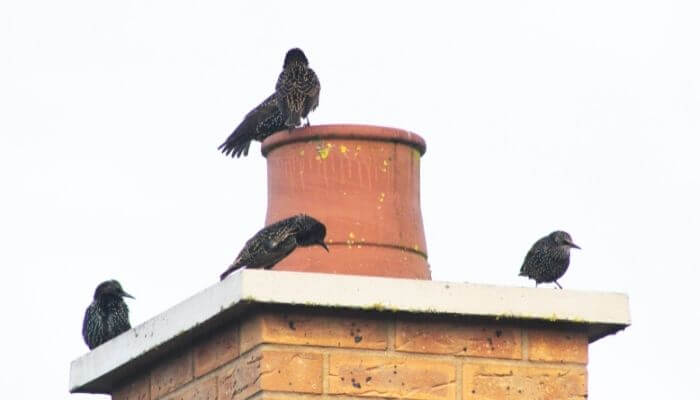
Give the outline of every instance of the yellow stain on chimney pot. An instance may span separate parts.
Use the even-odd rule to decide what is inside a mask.
[[[318,160],[323,160],[327,159],[333,146],[332,143],[326,143],[325,145],[321,144],[320,143],[317,147],[317,151],[318,155],[316,158]]]

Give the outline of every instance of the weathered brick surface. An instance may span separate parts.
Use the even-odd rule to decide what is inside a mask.
[[[559,362],[568,362],[586,364],[588,360],[588,339],[586,334],[552,330],[528,330],[528,356],[530,360],[536,361]]]
[[[447,323],[430,321],[397,321],[395,345],[398,351],[438,354],[449,354],[482,357],[517,359],[522,359],[521,329],[503,326],[471,325],[466,323],[454,322]]]
[[[329,357],[329,370],[328,374],[329,394],[338,394],[358,396],[422,399],[454,399],[456,391],[455,375],[455,364],[429,360],[365,355],[349,353],[331,353]]]
[[[162,360],[159,365],[152,370],[151,377],[151,397],[155,400],[169,393],[182,386],[193,379],[192,351],[189,349],[186,351]]]
[[[220,398],[225,399],[244,399],[260,391],[260,374],[262,355],[258,350],[240,357],[233,363],[231,367],[227,367],[219,372],[218,387],[218,393]]]
[[[387,321],[362,318],[326,316],[303,314],[266,313],[254,317],[244,323],[241,332],[241,351],[243,352],[261,343],[272,343],[310,345],[372,349],[387,349]]]
[[[233,363],[231,367],[223,369],[219,375],[219,386],[218,391],[220,399],[244,399],[262,390],[308,393],[322,393],[322,380],[323,358],[322,354],[307,353],[291,351],[256,350],[241,357]]]
[[[149,375],[147,372],[143,375],[132,379],[126,382],[115,391],[112,395],[112,400],[150,400],[150,382]]]
[[[263,392],[261,396],[257,399],[262,400],[326,400],[330,398],[323,395],[312,395],[288,394],[284,394],[276,392]],[[338,400],[346,400],[349,398],[345,397]]]
[[[584,367],[545,367],[485,364],[465,364],[463,368],[463,400],[491,400],[498,399],[521,400],[584,400],[587,396],[587,375]]]
[[[238,324],[226,325],[190,346],[186,351],[164,359],[150,371],[144,371],[141,377],[127,382],[112,394],[114,400],[183,400],[246,399],[258,394],[260,400],[316,400],[328,396],[399,398],[422,400],[453,400],[461,396],[461,400],[510,399],[552,399],[584,400],[587,394],[587,377],[586,370],[588,343],[586,334],[554,329],[537,329],[519,328],[513,325],[478,324],[462,321],[407,320],[394,322],[394,315],[381,320],[342,314],[330,315],[274,312],[266,311]],[[307,350],[301,346],[321,346]],[[507,361],[523,359],[525,353],[527,361]],[[390,350],[385,353],[369,350]]]
[[[215,377],[202,379],[194,382],[184,389],[174,394],[167,397],[167,400],[217,400],[217,378]]]
[[[239,337],[237,325],[228,325],[218,330],[208,337],[201,340],[194,348],[194,373],[197,378],[222,365],[236,358],[239,353]]]
[[[316,400],[329,399],[329,397],[325,397],[322,395],[312,395],[304,394],[306,395],[296,394],[284,394],[276,392],[263,392],[259,399],[264,400]],[[347,398],[341,398],[341,400],[347,400]]]

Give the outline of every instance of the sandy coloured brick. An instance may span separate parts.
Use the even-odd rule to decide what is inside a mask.
[[[249,397],[261,390],[259,381],[262,355],[259,351],[257,351],[239,357],[230,367],[226,367],[218,372],[218,393],[221,398],[228,399],[244,399]]]
[[[494,400],[498,399],[519,400],[585,400],[587,396],[587,374],[584,367],[545,367],[521,365],[471,364],[463,365],[463,376],[462,383],[463,387],[462,400]]]
[[[311,395],[289,394],[284,394],[276,392],[265,392],[258,398],[261,400],[317,400],[328,399],[322,395]],[[347,400],[346,398],[342,400]]]
[[[195,377],[201,376],[222,365],[235,359],[239,354],[239,334],[237,325],[227,325],[217,330],[207,337],[202,339],[194,348],[194,371]]]
[[[387,321],[349,316],[334,316],[301,314],[263,313],[244,322],[241,331],[241,351],[244,352],[258,344],[263,343],[294,344],[351,348],[378,349],[383,350],[387,348]]]
[[[363,396],[430,400],[445,399],[454,399],[456,391],[455,377],[456,373],[454,363],[429,360],[382,356],[372,356],[348,353],[331,353],[329,357],[328,393],[355,396]]]
[[[533,361],[560,362],[569,362],[574,363],[587,364],[588,360],[588,338],[585,333],[581,333],[551,330],[528,330],[528,358]]]
[[[192,353],[190,349],[186,351],[163,359],[158,366],[153,369],[151,375],[151,396],[153,400],[157,399],[179,388],[193,379],[193,372]]]
[[[322,378],[323,358],[322,354],[288,351],[256,350],[239,358],[229,367],[225,367],[219,374],[218,394],[221,399],[245,399],[262,390],[308,393],[322,393]]]
[[[397,351],[413,352],[435,354],[448,354],[481,357],[513,359],[522,359],[521,330],[515,327],[492,325],[476,325],[463,322],[409,321],[397,321],[395,345]]]
[[[146,373],[145,375],[134,378],[120,386],[117,390],[112,393],[112,400],[150,400],[150,384],[149,375]]]
[[[214,377],[199,380],[192,383],[183,390],[180,391],[167,397],[167,400],[217,400],[217,379],[215,375]]]

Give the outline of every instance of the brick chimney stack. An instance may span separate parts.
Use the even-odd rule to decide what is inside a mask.
[[[404,398],[420,400],[566,399],[587,397],[588,344],[623,329],[630,324],[628,298],[624,294],[494,286],[431,281],[419,199],[419,163],[426,146],[420,137],[406,131],[368,126],[330,125],[277,133],[262,143],[268,162],[268,223],[304,211],[327,224],[330,253],[314,248],[298,250],[271,271],[242,270],[71,362],[70,392],[111,394],[114,400],[241,399],[311,400],[325,398]]]

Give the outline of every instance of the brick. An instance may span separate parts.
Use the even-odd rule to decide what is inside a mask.
[[[528,330],[528,356],[530,360],[535,361],[558,362],[569,362],[574,363],[587,364],[588,358],[588,338],[586,334],[552,330]]]
[[[549,367],[514,365],[476,364],[465,364],[463,368],[463,400],[490,400],[497,399],[520,400],[564,400],[583,400],[587,398],[587,374],[585,368],[576,366],[568,367]]]
[[[241,329],[241,351],[244,352],[261,343],[268,343],[310,345],[351,348],[374,349],[383,350],[387,348],[387,321],[339,316],[323,316],[302,314],[265,313],[256,316],[244,323]]]
[[[215,375],[214,377],[195,381],[184,389],[168,397],[167,400],[217,400],[217,379]]]
[[[328,399],[327,397],[323,397],[323,395],[309,395],[287,394],[283,394],[276,392],[265,393],[265,392],[257,399],[262,400],[317,400]],[[341,400],[347,400],[346,398]]]
[[[512,359],[522,359],[521,330],[513,327],[502,326],[470,325],[466,323],[452,322],[447,323],[428,321],[397,321],[396,328],[395,346],[397,351],[437,354],[447,354],[467,356]]]
[[[382,356],[370,356],[358,354],[338,353],[331,353],[329,357],[328,393],[356,396],[365,396],[389,398],[405,398],[426,400],[441,399],[455,399],[456,390],[455,375],[455,367],[453,363],[439,361]]]
[[[184,352],[165,359],[156,367],[152,370],[151,377],[151,395],[154,400],[159,398],[173,391],[187,383],[193,379],[192,352],[188,350]]]
[[[239,337],[237,325],[229,325],[218,330],[208,337],[203,339],[195,346],[194,353],[194,373],[195,377],[199,377],[209,372],[218,367],[235,359],[239,354]]]
[[[261,390],[261,383],[259,380],[260,376],[262,355],[260,351],[255,351],[251,353],[240,357],[233,363],[231,367],[227,367],[219,372],[218,389],[218,393],[222,399],[244,399],[249,397]]]
[[[115,391],[112,394],[112,400],[150,400],[150,385],[149,374],[144,374],[146,375],[134,378],[122,385]]]
[[[219,384],[218,393],[220,398],[227,399],[245,399],[262,390],[308,393],[321,393],[323,388],[322,376],[323,362],[323,354],[289,351],[256,350],[248,354],[238,358],[231,367],[226,368],[219,373]]]

